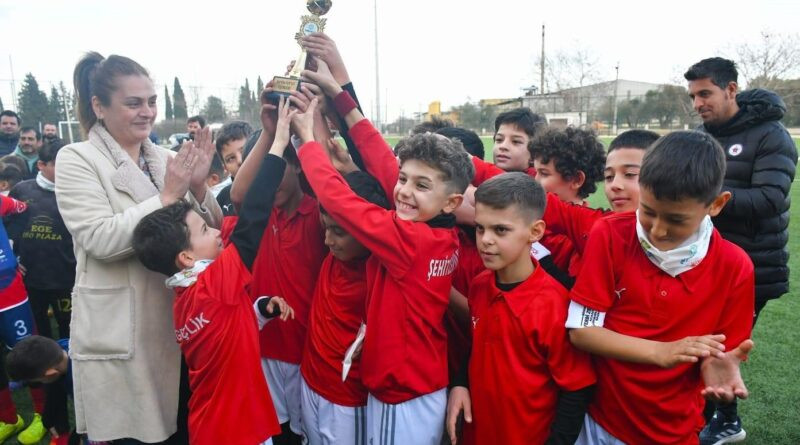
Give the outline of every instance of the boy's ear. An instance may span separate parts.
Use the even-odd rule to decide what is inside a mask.
[[[570,187],[577,192],[584,184],[586,180],[586,176],[585,172],[579,170],[570,182]]]
[[[713,200],[710,206],[709,213],[710,217],[715,217],[719,214],[730,199],[732,195],[730,191],[723,191]]]
[[[45,372],[43,377],[47,379],[57,377],[61,374],[60,373],[57,369],[53,368],[48,368]]]
[[[181,270],[194,267],[195,263],[195,259],[191,251],[185,250],[179,252],[176,258],[176,266]]]
[[[457,193],[451,193],[446,199],[445,205],[442,209],[442,213],[453,213],[457,208],[461,206],[464,198],[463,194]]]
[[[543,236],[545,232],[546,225],[544,220],[539,219],[532,222],[530,226],[530,230],[529,243],[538,242]]]
[[[40,160],[37,160],[36,165],[37,163],[37,168],[41,170],[42,168],[42,167],[46,166],[46,163]]]

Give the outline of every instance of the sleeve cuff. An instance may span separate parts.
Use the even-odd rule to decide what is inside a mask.
[[[604,322],[606,313],[597,310],[591,309],[578,303],[573,300],[570,302],[567,319],[565,327],[569,329],[575,329],[587,327],[604,327]]]

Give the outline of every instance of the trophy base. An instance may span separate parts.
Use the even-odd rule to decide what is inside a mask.
[[[299,78],[279,76],[275,76],[273,79],[272,86],[273,91],[266,96],[267,100],[274,102],[278,102],[281,96],[285,98],[291,95],[291,92],[299,90],[301,82]]]

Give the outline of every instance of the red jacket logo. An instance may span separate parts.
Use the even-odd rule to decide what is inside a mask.
[[[449,258],[443,259],[434,259],[429,262],[429,271],[427,275],[427,281],[434,277],[440,277],[447,276],[453,273],[458,264],[458,251],[456,251]]]

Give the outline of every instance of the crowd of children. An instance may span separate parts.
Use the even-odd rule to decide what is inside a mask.
[[[543,444],[718,444],[699,435],[710,415],[703,407],[748,397],[738,367],[751,351],[755,280],[753,264],[743,250],[721,236],[712,222],[733,196],[723,185],[727,155],[711,134],[682,130],[662,136],[647,130],[631,130],[617,136],[606,150],[592,130],[552,127],[526,107],[503,112],[496,119],[491,163],[483,159],[484,145],[474,132],[442,122],[425,123],[392,148],[362,112],[345,66],[331,38],[317,32],[300,40],[314,60],[299,89],[273,102],[271,83],[262,91],[261,130],[242,122],[227,123],[216,135],[216,153],[206,179],[225,214],[221,227],[213,227],[183,199],[142,217],[133,232],[132,251],[146,268],[164,275],[165,285],[174,291],[173,318],[175,336],[189,373],[188,430],[191,444]],[[72,242],[53,198],[56,154],[63,144],[54,143],[40,149],[36,179],[18,183],[13,164],[0,166],[0,185],[12,189],[2,208],[8,233],[0,232],[0,332],[9,352],[5,364],[10,379],[30,384],[40,427],[20,443],[36,443],[48,429],[57,443],[77,442],[78,434],[70,434],[66,400],[73,388],[68,338],[70,294],[76,276]],[[0,439],[23,429],[7,389],[0,390]],[[611,210],[593,209],[586,200],[602,181]],[[48,309],[56,316],[58,335],[51,330]],[[210,138],[209,130],[197,130],[196,139]]]

